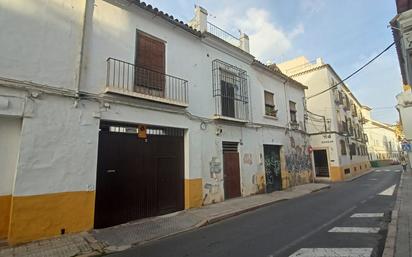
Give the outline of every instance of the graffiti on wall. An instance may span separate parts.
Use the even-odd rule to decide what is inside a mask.
[[[312,164],[311,160],[310,155],[307,150],[308,148],[308,143],[306,139],[305,139],[303,144],[302,145],[296,144],[295,140],[293,136],[291,136],[290,139],[290,147],[286,154],[285,153],[287,171],[292,172],[298,172],[307,171],[312,169]]]
[[[218,198],[221,194],[221,190],[220,183],[222,180],[222,165],[220,159],[217,157],[212,157],[211,161],[209,163],[209,167],[210,177],[212,180],[204,185],[205,192],[206,192],[204,196],[203,203],[210,202],[220,201],[223,199],[215,199]]]
[[[245,153],[243,157],[243,163],[248,165],[252,165],[253,163],[253,155],[250,153]]]

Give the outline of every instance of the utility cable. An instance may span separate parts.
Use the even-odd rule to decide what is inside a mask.
[[[306,98],[307,99],[309,99],[315,97],[324,93],[336,87],[341,84],[345,81],[349,79],[353,76],[355,75],[378,58],[384,53],[390,49],[394,44],[395,46],[395,42],[392,42],[392,43],[377,55],[365,64],[345,78],[336,84],[320,92]]]

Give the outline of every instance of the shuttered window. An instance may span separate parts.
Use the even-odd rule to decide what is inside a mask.
[[[266,91],[264,91],[265,110],[265,115],[272,116],[272,117],[276,117],[277,115],[277,111],[275,108],[274,98],[274,94],[270,92]]]
[[[340,140],[341,151],[341,155],[346,155],[347,153],[346,145],[344,140]]]
[[[290,117],[291,122],[296,123],[297,121],[296,113],[297,113],[296,107],[296,103],[292,101],[289,101]]]
[[[135,73],[135,91],[142,93],[158,96],[163,96],[163,92],[165,87],[165,43],[141,32],[137,30],[136,35],[135,66],[136,64]]]

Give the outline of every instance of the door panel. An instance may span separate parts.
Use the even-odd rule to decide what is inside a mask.
[[[282,179],[281,175],[280,156],[280,148],[279,146],[271,145],[264,145],[264,156],[265,166],[266,188],[266,192],[269,193],[275,191],[283,190],[282,189]]]
[[[184,195],[184,161],[183,136],[153,135],[148,135],[147,141],[138,138],[137,134],[123,133],[114,133],[102,130],[99,136],[98,167],[97,173],[95,219],[95,228],[101,228],[115,225],[142,218],[173,212],[183,209]]]
[[[224,152],[223,155],[224,161],[223,159],[224,173],[224,181],[225,199],[227,199],[241,196],[240,179],[239,155],[239,153],[237,152]]]
[[[227,117],[231,117],[235,118],[235,90],[234,85],[224,81],[221,81],[221,99],[222,111],[222,115]]]

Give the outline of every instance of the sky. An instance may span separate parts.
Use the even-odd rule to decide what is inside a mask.
[[[265,63],[268,61],[278,63],[303,55],[310,60],[314,60],[319,57],[332,66],[342,79],[349,75],[392,43],[393,39],[391,29],[387,27],[390,21],[396,14],[395,0],[254,0],[195,0],[147,0],[146,2],[186,22],[192,19],[195,5],[199,5],[205,8],[209,14],[208,21],[235,35],[241,31],[249,35],[251,52],[256,58]],[[372,118],[387,123],[395,123],[399,118],[395,108],[396,102],[395,96],[402,91],[401,76],[395,46],[351,79],[346,83],[360,102],[374,109],[372,113]]]

